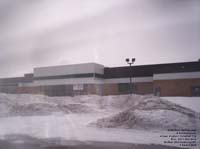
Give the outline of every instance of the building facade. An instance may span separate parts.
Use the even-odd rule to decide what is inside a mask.
[[[31,74],[25,74],[24,77],[12,78],[4,78],[0,79],[0,92],[11,93],[21,93],[40,94],[44,94],[50,96],[69,96],[91,94],[106,95],[110,95],[129,94],[131,89],[135,94],[154,94],[158,96],[200,96],[200,61],[195,61],[193,62],[171,63],[165,64],[143,65],[128,67],[105,67],[102,65],[94,63],[89,63],[69,65],[57,66],[34,68],[33,73]],[[130,84],[130,75],[133,79],[132,84]]]

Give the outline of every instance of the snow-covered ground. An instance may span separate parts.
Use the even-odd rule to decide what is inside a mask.
[[[6,135],[11,134],[19,134],[28,135],[39,138],[63,138],[67,140],[94,141],[101,141],[116,142],[139,143],[144,144],[157,143],[160,133],[151,131],[153,132],[142,130],[126,129],[112,128],[114,129],[107,128],[85,127],[88,122],[95,120],[96,115],[78,115],[71,114],[69,115],[55,115],[40,117],[42,116],[24,117],[2,118],[0,126],[1,138],[4,139]]]
[[[192,110],[193,109],[197,111],[197,106],[192,106],[192,102],[193,98],[190,98],[190,104],[182,104],[182,101],[189,99],[187,98],[181,98],[181,104],[187,108],[179,106],[179,102],[169,97],[165,100],[150,95],[146,96],[135,95],[105,96],[87,95],[89,96],[61,97],[49,97],[41,95],[20,95],[4,94],[0,93],[0,139],[6,139],[8,135],[14,134],[19,135],[27,135],[39,138],[60,138],[68,140],[91,141],[97,141],[120,142],[146,144],[164,144],[165,139],[160,137],[160,135],[170,134],[166,131],[173,126],[184,128],[189,128],[194,127],[200,123],[195,117],[198,113]],[[179,146],[178,144],[168,144],[166,145]],[[196,98],[195,98],[195,104],[200,101]],[[177,104],[173,104],[174,101]],[[100,129],[99,126],[103,126]]]

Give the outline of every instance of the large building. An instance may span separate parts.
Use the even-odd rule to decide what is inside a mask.
[[[31,74],[25,74],[24,77],[10,78],[4,78],[0,79],[0,92],[11,93],[20,93],[43,94],[51,96],[63,96],[68,95],[70,96],[86,94],[111,95],[126,94],[130,93],[130,90],[137,94],[154,94],[158,96],[200,96],[200,61],[196,61],[192,62],[172,63],[163,64],[145,65],[132,66],[130,70],[130,66],[124,67],[105,67],[102,65],[94,63],[89,63],[69,65],[57,66],[34,68],[33,73]],[[130,85],[130,75],[133,79],[132,87]]]

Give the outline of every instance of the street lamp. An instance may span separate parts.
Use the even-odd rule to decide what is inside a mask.
[[[130,68],[130,75],[129,73],[130,77],[130,81],[129,85],[130,89],[130,94],[134,93],[133,92],[132,83],[132,75],[131,66],[135,61],[137,59],[133,58],[132,59],[126,58],[126,62],[129,64]]]

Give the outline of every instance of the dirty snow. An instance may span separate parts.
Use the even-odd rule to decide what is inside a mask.
[[[186,108],[168,101],[157,97],[149,96],[141,96],[138,101],[136,96],[136,101],[135,103],[134,101],[135,96],[131,97],[129,100],[134,102],[132,105],[126,106],[128,108],[112,116],[103,118],[96,121],[98,122],[94,123],[93,123],[100,127],[112,127],[133,128],[150,129],[177,128],[193,128],[199,126],[198,115],[198,113],[188,108]]]
[[[200,112],[200,97],[160,97],[162,98],[172,102],[178,104],[182,106],[187,107],[194,110],[198,112]]]
[[[63,138],[67,140],[94,141],[105,141],[150,144],[163,144],[163,140],[159,137],[159,135],[169,133],[165,131],[169,128],[196,128],[199,126],[199,119],[196,118],[199,113],[192,110],[188,105],[187,108],[164,99],[150,95],[145,96],[137,95],[102,96],[92,95],[69,97],[48,97],[43,95],[7,94],[0,93],[0,138],[5,139],[7,135],[13,134],[14,135],[27,135],[39,138]]]

